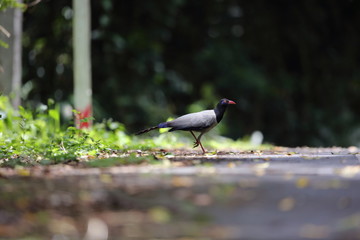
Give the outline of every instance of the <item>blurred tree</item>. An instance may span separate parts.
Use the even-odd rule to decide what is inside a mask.
[[[22,35],[22,15],[23,17],[22,9],[24,6],[21,1],[8,0],[0,2],[0,31],[0,55],[0,93],[8,95],[12,94],[11,100],[14,107],[20,105],[20,94],[22,70],[22,65],[21,61],[22,51],[21,41]]]

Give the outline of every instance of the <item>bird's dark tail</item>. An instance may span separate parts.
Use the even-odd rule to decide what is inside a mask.
[[[153,126],[155,127],[148,128],[140,131],[136,133],[134,134],[137,135],[138,135],[149,132],[150,131],[160,128],[157,126]]]

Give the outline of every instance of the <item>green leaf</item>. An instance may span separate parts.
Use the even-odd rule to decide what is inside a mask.
[[[8,8],[22,8],[20,9],[25,10],[27,6],[28,5],[19,2],[15,0],[1,0],[0,5],[0,11],[4,11],[5,10]]]
[[[50,109],[49,112],[49,116],[55,120],[58,121],[60,120],[60,114],[57,110],[53,109]]]
[[[54,129],[56,131],[60,130],[60,113],[58,109],[50,109],[48,112],[49,116],[53,119]]]
[[[1,40],[0,41],[0,45],[1,47],[8,48],[9,46],[10,45],[5,42]]]

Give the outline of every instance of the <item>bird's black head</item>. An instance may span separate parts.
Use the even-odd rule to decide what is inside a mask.
[[[232,104],[237,104],[233,101],[228,99],[223,98],[225,99],[221,99],[220,102],[219,102],[214,110],[216,115],[216,119],[218,123],[221,121],[227,106],[227,105]]]
[[[234,101],[224,98],[225,99],[221,99],[218,105],[223,105],[236,104]]]

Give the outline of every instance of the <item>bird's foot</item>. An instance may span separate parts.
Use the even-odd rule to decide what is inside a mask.
[[[200,143],[199,141],[195,141],[193,147],[194,148],[198,147]]]

